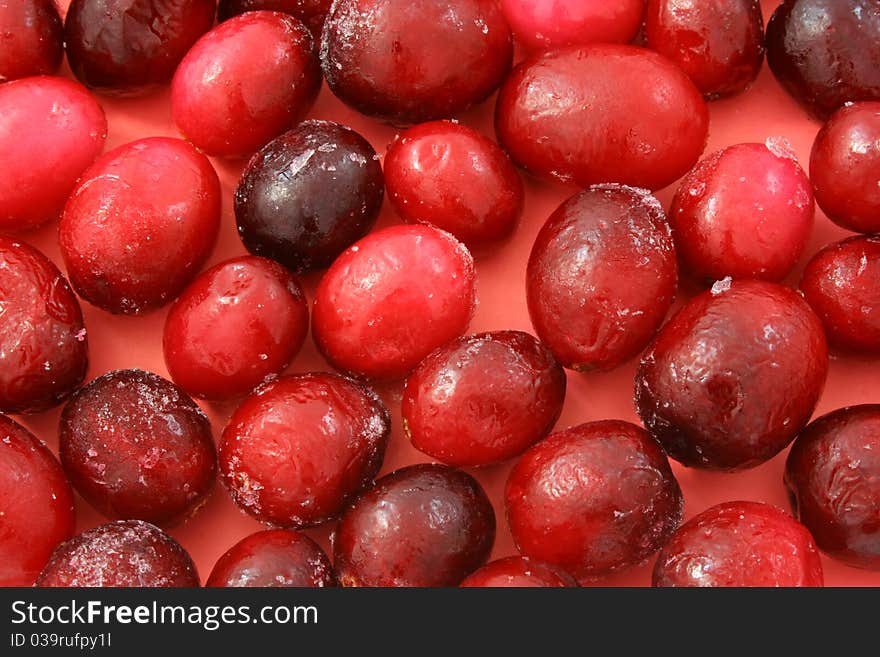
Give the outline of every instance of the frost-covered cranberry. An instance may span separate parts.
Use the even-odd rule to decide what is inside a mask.
[[[813,227],[814,203],[809,179],[783,140],[771,139],[767,144],[749,143],[732,146],[708,156],[684,178],[672,203],[669,218],[674,234],[678,253],[686,269],[696,277],[713,281],[729,276],[736,278],[755,278],[778,281],[788,274],[801,256]]]
[[[547,348],[529,334],[517,331],[499,331],[460,338],[428,356],[408,378],[402,401],[402,413],[406,435],[417,449],[446,463],[458,466],[486,465],[516,456],[548,434],[561,413],[565,396],[566,380],[564,371]]]
[[[636,379],[636,407],[647,429],[662,443],[669,456],[688,466],[729,471],[753,467],[771,458],[789,444],[809,420],[823,388],[828,367],[826,338],[820,320],[797,293],[780,285],[758,281],[733,281],[727,278],[691,300],[662,330],[642,360]]]
[[[0,50],[0,82],[29,76],[53,74],[60,66],[64,51],[63,34],[63,26],[54,0],[8,0],[0,4],[0,36],[3,46]]]
[[[320,39],[322,29],[326,16],[329,11],[332,0],[220,0],[218,7],[218,20],[222,22],[242,13],[261,10],[274,11],[290,14],[305,24],[311,31],[315,39]]]
[[[394,379],[406,376],[428,354],[464,333],[468,327],[475,305],[475,277],[472,257],[464,246],[447,233],[425,225],[393,226],[371,234],[348,249],[336,260],[324,276],[317,290],[313,313],[313,335],[318,346],[330,362],[339,369],[376,379]]]
[[[211,253],[219,230],[221,198],[219,179],[208,159],[187,142],[178,139],[155,137],[131,142],[106,154],[87,170],[69,198],[59,229],[61,251],[74,289],[89,302],[112,313],[139,314],[158,308],[171,300],[188,284]]]
[[[677,286],[676,254],[671,234],[659,202],[646,191],[615,185],[602,185],[593,187],[569,199],[550,217],[538,235],[529,258],[526,282],[528,307],[535,330],[564,366],[578,370],[610,369],[634,356],[646,346],[661,324],[672,302]]]
[[[578,587],[577,582],[569,575],[555,566],[534,561],[521,556],[500,559],[487,564],[467,577],[459,586],[464,587],[521,588],[540,588]]]
[[[370,484],[381,466],[391,427],[388,411],[373,390],[351,379],[328,373],[314,373],[281,378],[260,388],[237,408],[224,431],[219,463],[225,484],[235,502],[247,513],[264,522],[283,527],[298,528],[317,525],[339,514],[350,498]]]
[[[295,271],[326,268],[350,245],[367,234],[374,224],[382,207],[384,180],[377,154],[367,140],[350,128],[333,122],[309,120],[271,141],[250,160],[241,177],[235,195],[235,212],[239,235],[249,252],[274,259]]]
[[[679,524],[682,513],[681,491],[662,449],[643,429],[627,422],[610,420],[584,424],[552,435],[526,452],[510,472],[505,491],[508,519],[515,542],[524,556],[559,566],[579,579],[592,579],[640,563],[666,543]]]
[[[725,503],[710,508],[684,524],[661,551],[653,571],[653,585],[661,587],[823,587],[823,572],[816,544],[806,528],[790,516],[770,505],[742,501]]]
[[[341,586],[396,587],[434,587],[458,585],[466,576],[484,564],[493,546],[495,533],[495,517],[490,501],[476,479],[463,472],[443,465],[421,464],[403,468],[383,477],[348,508],[337,525],[332,538],[335,571]]]
[[[304,25],[291,16],[275,12],[257,11],[237,16],[217,26],[198,41],[183,59],[172,80],[172,115],[179,129],[198,148],[211,156],[240,157],[249,155],[302,119],[314,103],[321,86],[321,73],[313,38]]]
[[[398,124],[408,124],[449,117],[489,97],[501,83],[511,66],[513,50],[510,30],[495,0],[335,0],[326,19],[322,37],[321,58],[324,74],[333,93],[359,112]]]

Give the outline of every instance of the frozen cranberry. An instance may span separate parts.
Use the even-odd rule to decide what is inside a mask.
[[[525,556],[561,567],[579,579],[592,579],[640,563],[665,544],[680,523],[682,512],[681,491],[662,449],[643,429],[627,422],[610,420],[585,424],[552,435],[526,452],[511,471],[505,491],[508,519],[515,542]]]
[[[576,370],[611,369],[639,353],[655,334],[671,305],[677,286],[676,254],[671,234],[659,202],[646,191],[615,185],[602,185],[593,187],[569,199],[552,215],[538,234],[528,264],[526,283],[527,299],[531,319],[537,333],[563,365]]]
[[[139,314],[158,308],[172,299],[188,284],[211,253],[219,230],[221,198],[219,179],[208,159],[183,140],[155,136],[126,144],[104,155],[84,174],[67,202],[59,229],[60,246],[73,287],[87,301],[112,313]]]
[[[316,49],[310,33],[300,22],[288,15],[274,12],[258,11],[237,16],[219,25],[199,40],[182,61],[172,81],[172,115],[179,129],[197,147],[209,155],[227,157],[246,157],[301,120],[313,105],[321,86],[321,74]]]
[[[152,373],[133,369],[110,372],[94,380],[75,394],[65,407],[61,417],[59,436],[59,453],[65,470],[77,491],[93,506],[108,517],[141,519],[159,524],[169,524],[190,516],[198,510],[213,487],[216,473],[216,454],[209,421],[199,407],[174,384]]]
[[[828,367],[827,345],[821,322],[797,293],[783,286],[759,281],[731,281],[727,278],[691,300],[662,330],[642,360],[636,379],[636,401],[638,412],[650,432],[661,442],[669,455],[687,466],[730,471],[752,467],[770,459],[788,445],[809,420],[823,388]]]
[[[813,227],[814,203],[809,179],[782,139],[769,139],[767,145],[754,143],[734,145],[707,157],[684,178],[673,200],[669,218],[675,237],[677,250],[685,268],[696,277],[713,281],[729,276],[780,281],[789,273],[801,256]]]
[[[428,356],[408,378],[402,401],[404,431],[417,449],[446,463],[459,466],[492,464],[516,456],[548,434],[561,413],[565,396],[566,380],[564,371],[547,348],[529,334],[516,331],[499,331],[460,338]]]
[[[318,545],[304,534],[283,530],[267,530],[250,535],[236,544],[219,558],[205,585],[211,587],[322,587],[335,586],[335,579],[330,561]]]
[[[374,379],[396,379],[406,376],[427,354],[465,333],[475,307],[475,277],[472,257],[465,247],[450,235],[428,225],[392,226],[367,236],[344,252],[324,275],[317,290],[313,314],[313,335],[318,346],[330,362],[337,368]]]
[[[60,66],[64,51],[62,23],[53,0],[6,0],[0,6],[0,42],[4,43],[0,51],[0,82],[29,76],[53,74]]]
[[[511,67],[513,47],[509,28],[495,0],[337,0],[331,7],[322,36],[321,58],[324,74],[333,93],[359,112],[398,124],[408,124],[449,117],[491,96]]]
[[[712,507],[684,524],[661,551],[654,568],[653,585],[662,587],[823,587],[823,573],[819,554],[812,537],[806,528],[788,515],[770,505],[751,502],[729,502]]]
[[[504,151],[498,145],[471,128],[449,121],[423,123],[406,131],[392,143],[384,160],[386,183],[394,209],[408,223],[428,223],[451,233],[472,248],[484,246],[506,238],[515,229],[523,209],[524,197],[523,185],[515,168]]]
[[[298,528],[317,525],[339,514],[350,498],[371,483],[381,466],[391,427],[388,411],[373,390],[353,380],[329,373],[314,373],[281,378],[260,388],[243,402],[231,417],[223,435],[220,462],[224,481],[235,502],[247,513],[264,522],[284,527]]]
[[[334,566],[341,586],[394,587],[436,587],[457,585],[469,574],[484,564],[493,546],[495,533],[495,517],[490,501],[476,479],[463,472],[443,465],[421,464],[402,468],[382,478],[346,510],[332,536]]]
[[[571,576],[552,565],[535,562],[524,557],[509,557],[494,561],[484,566],[467,577],[459,586],[464,587],[521,588],[548,587],[578,587],[577,583]]]
[[[218,8],[218,21],[225,21],[237,15],[248,12],[261,10],[274,11],[290,14],[305,24],[311,31],[315,39],[320,39],[322,29],[326,16],[329,11],[332,0],[220,0]]]
[[[271,258],[296,271],[326,268],[346,248],[369,232],[380,212],[384,193],[383,173],[376,152],[362,136],[348,127],[328,121],[307,121],[270,142],[251,159],[243,173],[235,194],[235,211],[239,234],[246,248],[253,253]]]
[[[0,85],[0,181],[0,231],[18,231],[31,229],[58,216],[78,178],[102,151],[107,129],[106,117],[100,106],[83,86],[62,78],[36,76]]]

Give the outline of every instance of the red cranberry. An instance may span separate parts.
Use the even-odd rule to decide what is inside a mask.
[[[43,587],[199,587],[199,577],[191,557],[172,537],[153,525],[139,520],[120,520],[95,527],[72,538],[57,549],[38,578],[36,586]]]
[[[334,374],[315,373],[282,378],[262,387],[244,401],[231,417],[223,435],[220,462],[224,481],[235,502],[247,513],[264,522],[284,527],[299,528],[316,525],[338,515],[352,497],[371,483],[381,466],[391,427],[389,413],[375,392],[358,382]]]
[[[675,235],[677,250],[685,267],[696,277],[713,281],[727,276],[778,281],[784,279],[800,258],[812,230],[814,214],[814,203],[809,179],[784,141],[770,138],[767,145],[754,143],[735,145],[710,155],[684,178],[672,203],[669,218]]]
[[[139,314],[158,308],[174,298],[188,284],[211,253],[219,230],[221,195],[219,179],[208,159],[182,140],[154,136],[124,145],[101,157],[82,177],[67,203],[59,230],[61,250],[74,289],[89,302],[112,313]]]
[[[382,478],[350,506],[339,521],[332,538],[335,570],[341,586],[396,587],[430,587],[455,586],[485,562],[492,548],[495,534],[495,517],[490,501],[476,479],[463,472],[443,465],[421,464],[402,468]]]
[[[51,77],[32,77],[0,85],[0,181],[0,232],[28,230],[57,217],[78,178],[102,151],[107,129],[106,119],[100,106],[84,87],[66,79]]]
[[[809,420],[823,388],[828,366],[827,344],[821,322],[797,293],[779,285],[757,281],[731,281],[727,278],[690,301],[662,330],[642,360],[636,379],[636,401],[638,412],[650,432],[661,442],[669,455],[687,466],[730,471],[752,467],[770,459],[788,445]]]
[[[179,129],[195,146],[209,155],[224,157],[241,157],[249,155],[301,120],[313,105],[322,84],[317,54],[311,35],[301,23],[289,15],[274,12],[258,11],[237,16],[219,25],[199,40],[182,61],[172,81],[172,115]]]
[[[332,0],[220,0],[218,8],[218,20],[222,22],[246,12],[262,10],[281,12],[289,14],[301,21],[309,28],[314,38],[320,39],[322,29],[326,16],[329,11]]]
[[[524,557],[509,557],[494,561],[474,572],[462,581],[461,587],[521,588],[548,587],[578,587],[577,582],[568,574],[552,565],[535,562]]]
[[[526,287],[529,312],[536,331],[564,366],[581,371],[613,368],[639,353],[655,334],[671,305],[677,287],[677,270],[674,243],[659,202],[646,191],[614,185],[594,186],[569,199],[552,215],[538,234],[528,263]]]
[[[566,380],[564,371],[547,348],[529,334],[516,331],[499,331],[460,338],[428,356],[408,378],[402,401],[404,431],[417,449],[448,464],[459,466],[482,465],[503,461],[519,454],[549,433],[561,413],[565,396]]]
[[[682,513],[681,491],[660,446],[641,428],[624,421],[610,420],[585,424],[552,435],[526,452],[511,471],[505,491],[508,519],[515,542],[525,556],[561,567],[580,579],[596,578],[642,562],[666,542],[678,526]]]
[[[308,304],[299,282],[279,264],[263,258],[248,256],[223,262],[203,273],[185,290],[170,309],[165,325],[163,344],[166,364],[173,380],[192,396],[222,401],[246,395],[258,385],[285,370],[302,346],[308,331]]]
[[[0,408],[4,412],[23,413],[40,412],[56,405],[65,399],[83,382],[88,366],[88,345],[79,302],[56,266],[36,249],[0,236],[0,305],[3,319],[0,323]]]
[[[392,227],[370,234],[344,252],[325,274],[317,290],[313,314],[313,334],[317,345],[335,367],[373,379],[394,379],[406,376],[428,353],[465,333],[475,307],[475,277],[472,257],[465,247],[450,235],[429,226],[413,225]]]
[[[451,121],[436,121],[415,126],[398,137],[390,146],[384,162],[386,181],[390,199],[397,213],[408,223],[424,222],[450,232],[471,248],[489,245],[508,237],[516,227],[523,209],[524,197],[523,185],[515,168],[504,151],[496,144],[473,129]]]
[[[654,568],[653,585],[662,587],[823,587],[823,574],[819,554],[812,537],[806,528],[788,515],[770,505],[751,502],[728,502],[710,508],[683,525],[661,551]]]
[[[253,253],[271,258],[296,271],[326,268],[346,248],[369,232],[381,211],[384,192],[383,174],[376,152],[362,136],[348,127],[328,121],[307,121],[270,142],[251,159],[243,173],[235,194],[235,211],[239,234],[246,248]]]
[[[73,534],[75,521],[72,492],[59,463],[48,449],[27,430],[6,416],[0,415],[0,586],[31,586],[55,548]]]
[[[250,535],[236,544],[219,558],[205,585],[209,587],[321,587],[335,586],[335,579],[330,561],[318,545],[305,535],[285,530],[267,530]]]
[[[62,22],[53,0],[8,0],[0,6],[0,39],[3,43],[3,47],[0,51],[0,82],[36,75],[47,75],[55,73],[60,66],[64,51]]]
[[[495,0],[336,0],[331,7],[322,36],[321,58],[324,74],[333,93],[359,112],[398,124],[408,124],[449,117],[488,97],[498,88],[511,66],[513,50],[511,33]]]

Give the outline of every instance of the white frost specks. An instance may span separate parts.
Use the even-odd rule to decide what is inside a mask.
[[[765,141],[765,145],[776,157],[788,159],[797,162],[797,156],[794,148],[788,139],[782,136],[770,136]]]
[[[732,278],[728,276],[721,280],[717,281],[712,285],[711,290],[711,294],[715,296],[719,295],[727,291],[731,288],[732,282]]]

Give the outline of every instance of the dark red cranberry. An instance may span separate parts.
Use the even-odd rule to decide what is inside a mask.
[[[61,545],[52,556],[35,583],[39,587],[101,587],[106,588],[137,587],[199,587],[199,577],[191,557],[172,537],[153,525],[139,520],[120,520],[95,527],[78,535]]]
[[[382,478],[350,506],[339,521],[332,538],[335,571],[341,586],[394,587],[436,587],[457,585],[469,574],[484,564],[493,546],[495,533],[495,517],[490,501],[476,479],[463,472],[443,465],[421,464],[402,468]]]
[[[772,283],[724,279],[690,301],[662,330],[642,360],[636,379],[636,408],[649,431],[661,442],[669,455],[687,466],[729,471],[752,467],[772,458],[790,443],[809,420],[823,388],[828,367],[827,344],[820,320],[796,292]]]
[[[5,416],[0,415],[0,586],[31,586],[56,547],[72,535],[75,523],[72,491],[57,460],[43,444],[22,426]]]
[[[155,137],[128,143],[106,154],[85,172],[68,200],[59,229],[61,251],[74,289],[89,302],[113,314],[140,314],[161,307],[175,297],[193,278],[212,251],[220,225],[221,193],[219,180],[209,160],[190,144],[178,139]]]
[[[310,30],[316,40],[320,39],[322,29],[326,16],[329,11],[332,0],[220,0],[218,8],[218,20],[222,22],[242,13],[261,10],[274,11],[290,14],[305,24]]]
[[[402,134],[391,144],[384,161],[386,183],[390,199],[397,213],[408,223],[428,223],[453,234],[471,248],[487,246],[508,237],[516,227],[523,209],[524,193],[522,181],[507,155],[498,145],[475,130],[451,121],[436,121],[415,126]]]
[[[596,578],[642,562],[666,542],[678,526],[682,513],[681,491],[662,449],[643,429],[627,422],[610,420],[585,424],[552,435],[526,452],[510,472],[505,492],[508,519],[514,540],[524,556],[559,566],[579,579]]]
[[[653,571],[653,585],[661,587],[823,587],[823,573],[819,554],[814,541],[808,530],[790,516],[770,505],[742,501],[725,503],[710,508],[684,524],[661,551]]]
[[[464,579],[460,585],[462,587],[519,588],[531,588],[540,587],[544,588],[577,587],[577,582],[568,574],[552,565],[536,562],[521,556],[500,559],[487,564]]]
[[[404,377],[435,349],[446,344],[466,331],[475,307],[475,277],[472,257],[464,246],[447,233],[425,225],[395,226],[370,234],[344,252],[333,264],[324,276],[317,290],[313,313],[313,335],[318,346],[330,362],[337,368],[373,379],[395,379]]]
[[[660,203],[646,191],[616,185],[603,185],[593,187],[569,199],[550,217],[536,238],[528,264],[526,288],[530,317],[537,333],[564,366],[581,371],[613,368],[640,352],[655,334],[673,301],[677,284],[676,254],[671,234]]]
[[[267,530],[250,535],[237,543],[221,556],[215,565],[206,583],[208,587],[326,587],[336,585],[331,563],[321,548],[304,534],[285,530]]]
[[[224,481],[232,497],[241,509],[261,521],[282,527],[299,528],[316,525],[338,515],[352,497],[371,483],[381,466],[391,429],[389,412],[373,390],[353,380],[329,373],[314,373],[281,378],[260,388],[243,402],[231,417],[223,435],[220,463]]]
[[[565,396],[566,382],[565,372],[547,348],[529,334],[517,331],[499,331],[460,338],[428,356],[408,378],[402,401],[402,411],[405,433],[417,449],[448,464],[457,466],[484,465],[506,460],[521,453],[549,433],[561,413]]]
[[[344,102],[360,112],[398,124],[409,124],[449,117],[489,97],[498,87],[512,65],[513,45],[509,28],[495,0],[337,0],[331,7],[322,35],[321,62],[330,90]]]
[[[8,0],[0,6],[0,41],[4,45],[0,50],[0,82],[38,75],[52,75],[60,66],[64,51],[62,22],[54,0]]]
[[[360,134],[347,127],[333,122],[312,120],[304,122],[267,144],[250,160],[241,177],[235,195],[235,212],[239,235],[247,249],[252,253],[274,259],[295,271],[300,271],[326,268],[350,245],[367,234],[374,224],[382,207],[384,188],[382,169],[375,150]]]

